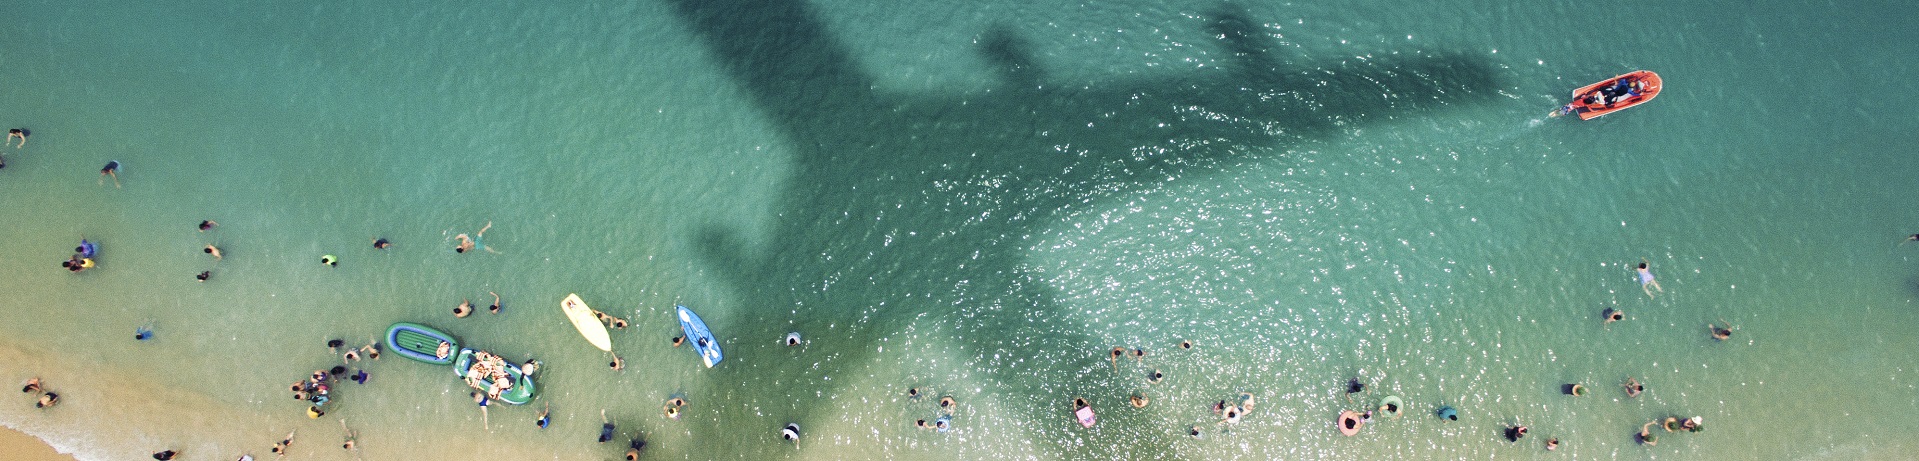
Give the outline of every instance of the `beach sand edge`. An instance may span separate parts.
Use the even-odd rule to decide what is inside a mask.
[[[78,461],[75,457],[69,454],[60,453],[51,445],[39,438],[4,426],[0,426],[0,461]]]

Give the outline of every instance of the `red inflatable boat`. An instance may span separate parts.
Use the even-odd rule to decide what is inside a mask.
[[[1662,81],[1656,73],[1644,70],[1639,70],[1608,79],[1577,89],[1572,93],[1573,101],[1553,111],[1550,115],[1556,117],[1561,115],[1576,114],[1583,120],[1588,120],[1644,103],[1653,99],[1661,91]]]

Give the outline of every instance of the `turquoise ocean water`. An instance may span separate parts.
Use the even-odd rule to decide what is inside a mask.
[[[1919,266],[1913,193],[1915,128],[1899,97],[1916,93],[1912,10],[1899,3],[1250,2],[938,2],[694,0],[582,3],[333,2],[320,5],[87,2],[16,1],[0,21],[0,124],[34,132],[0,172],[0,381],[40,376],[66,401],[42,411],[23,393],[0,407],[0,421],[88,459],[130,459],[170,447],[196,460],[259,456],[293,430],[295,459],[616,459],[639,430],[653,459],[1436,459],[1540,457],[1553,436],[1562,455],[1606,459],[1903,459],[1919,448],[1919,371],[1911,364]],[[337,385],[327,417],[308,419],[286,384],[341,360],[322,345],[329,338],[362,345],[397,320],[428,323],[509,358],[544,360],[535,404],[478,411],[449,371],[395,357],[353,363],[372,380]],[[1589,122],[1545,117],[1575,87],[1638,68],[1660,72],[1667,87],[1655,102]],[[556,307],[569,292],[635,324],[612,335],[623,372],[577,336]],[[713,370],[671,344],[675,303],[702,313],[729,355]],[[1333,418],[1388,394],[1404,397],[1408,413],[1341,438]],[[1639,446],[1632,434],[1653,418],[1698,415],[1710,429]],[[71,275],[56,265],[82,237],[102,243],[98,269]],[[1259,404],[1236,424],[1222,424],[1209,405],[1250,391]],[[946,433],[914,428],[949,394],[959,402]],[[505,298],[503,315],[450,316],[462,298],[489,305],[489,290]],[[487,226],[487,252],[455,255],[453,236]],[[1630,268],[1648,259],[1665,291],[1648,299]],[[1088,398],[1101,417],[1089,430],[1070,419],[1072,398]],[[622,431],[614,443],[595,444],[602,410]],[[1713,342],[1703,326],[1722,319],[1736,326],[1732,341]],[[1647,395],[1629,400],[1616,385],[1630,375],[1647,383]],[[1350,404],[1340,388],[1356,376],[1374,391]],[[1510,444],[1499,435],[1506,424],[1529,424],[1533,436]],[[340,450],[341,421],[359,433],[360,452]],[[110,159],[122,162],[118,188],[94,173]],[[677,422],[660,411],[676,395],[691,402]],[[1114,346],[1147,350],[1144,360],[1106,358]],[[804,427],[798,444],[777,437],[788,421]],[[1462,411],[1454,423],[1430,416],[1442,404]],[[1572,381],[1594,389],[1584,398],[1559,394]],[[1624,310],[1627,320],[1603,327],[1604,308]],[[531,424],[541,406],[553,411],[550,429]],[[790,330],[805,335],[800,348],[778,344]],[[155,340],[133,341],[134,328],[151,324]]]

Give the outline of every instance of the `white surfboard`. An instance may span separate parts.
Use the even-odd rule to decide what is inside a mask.
[[[561,308],[573,325],[587,341],[600,350],[611,352],[610,336],[605,326],[594,315],[593,310],[589,307],[575,294],[570,294],[567,298],[562,301]]]

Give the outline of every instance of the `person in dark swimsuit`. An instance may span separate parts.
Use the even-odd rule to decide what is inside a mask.
[[[116,188],[120,188],[121,186],[117,179],[117,171],[121,164],[117,161],[109,161],[100,171],[103,179],[107,177],[112,177],[116,185]]]

